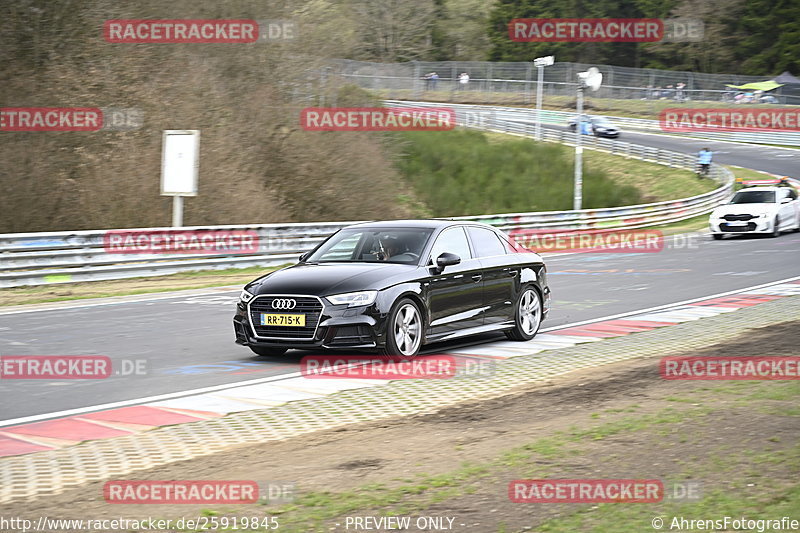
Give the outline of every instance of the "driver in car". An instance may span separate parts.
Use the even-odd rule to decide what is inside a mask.
[[[390,261],[395,256],[402,253],[403,250],[399,239],[394,236],[387,236],[380,238],[379,243],[378,260],[383,261]]]

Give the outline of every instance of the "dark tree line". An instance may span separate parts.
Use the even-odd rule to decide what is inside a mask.
[[[559,61],[566,61],[695,71],[699,72],[774,75],[786,70],[800,75],[800,0],[448,0],[317,0],[317,4],[334,6],[344,25],[356,21],[352,41],[341,49],[345,57],[386,62],[416,60],[439,61],[528,61],[541,55],[555,55]],[[516,18],[679,18],[701,19],[705,25],[705,38],[700,42],[668,43],[522,43],[510,41],[507,30],[508,22]]]
[[[485,59],[496,61],[530,61],[532,57],[555,54],[560,61],[590,62],[623,66],[661,68],[710,72],[726,72],[756,75],[774,75],[787,70],[800,74],[800,0],[513,0],[497,0],[486,22],[491,46]],[[663,18],[682,17],[702,19],[705,25],[705,37],[702,42],[686,43],[518,43],[508,40],[507,21],[517,18],[551,18],[593,17],[602,18]]]

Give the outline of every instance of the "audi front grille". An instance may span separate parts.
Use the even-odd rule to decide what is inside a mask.
[[[307,341],[314,340],[317,328],[320,321],[324,305],[318,297],[308,296],[278,295],[258,295],[248,303],[248,311],[250,322],[256,337],[267,339],[284,340],[296,340]],[[305,326],[291,326],[261,325],[261,313],[276,314],[305,314]]]

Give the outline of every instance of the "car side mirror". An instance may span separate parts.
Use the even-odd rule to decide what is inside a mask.
[[[793,200],[789,197],[785,197],[783,198],[782,198],[780,203],[783,204],[789,203]]]
[[[451,266],[459,264],[461,262],[461,258],[457,255],[449,252],[445,252],[436,257],[436,268],[437,272],[442,272],[447,266]]]
[[[299,258],[299,262],[303,262],[307,259],[311,252],[304,252]]]

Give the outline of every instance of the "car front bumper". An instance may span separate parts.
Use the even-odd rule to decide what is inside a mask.
[[[620,133],[619,131],[597,131],[596,134],[599,137],[611,138],[615,138],[619,137]]]
[[[773,221],[767,218],[759,218],[746,221],[710,220],[709,225],[710,233],[723,234],[768,233],[772,233],[773,229]]]
[[[318,324],[309,338],[295,339],[279,338],[280,334],[268,335],[263,331],[259,332],[254,325],[254,317],[258,316],[259,312],[252,310],[245,304],[239,301],[233,320],[236,344],[249,346],[306,349],[322,348],[341,349],[366,349],[381,346],[385,341],[385,317],[375,311],[374,306],[356,307],[348,307],[344,305],[324,305],[319,317]]]

